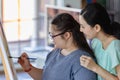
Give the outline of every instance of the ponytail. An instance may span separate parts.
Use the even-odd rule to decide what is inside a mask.
[[[117,22],[112,22],[111,25],[113,31],[112,35],[118,39],[120,40],[120,24]]]

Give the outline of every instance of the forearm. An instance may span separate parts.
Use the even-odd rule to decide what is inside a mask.
[[[120,64],[115,67],[117,74],[117,75],[119,79],[120,80]]]
[[[28,72],[27,73],[35,80],[42,80],[42,74],[43,70],[41,69],[36,68],[32,66],[31,65],[31,70]]]
[[[96,67],[93,71],[97,73],[99,75],[105,80],[119,80],[117,76],[113,75],[101,67],[100,66],[96,66]]]

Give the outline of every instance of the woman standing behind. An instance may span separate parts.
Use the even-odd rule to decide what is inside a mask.
[[[86,56],[81,56],[80,59],[81,65],[97,73],[98,75],[98,80],[120,80],[120,39],[120,24],[116,22],[111,22],[108,14],[105,8],[100,5],[101,4],[95,3],[90,3],[92,4],[88,4],[82,11],[80,15],[80,22],[81,28],[80,26],[80,31],[83,32],[87,39],[93,39],[91,43],[91,46],[95,54],[96,59],[98,64],[96,64],[90,57]]]
[[[84,55],[91,56],[91,58],[95,56],[94,55],[92,51],[88,45],[84,36],[82,32],[79,31],[80,26],[78,22],[70,15],[66,13],[63,13],[55,17],[51,23],[51,27],[50,25],[49,30],[50,35],[53,40],[53,41],[56,46],[56,47],[53,51],[49,53],[46,60],[45,65],[43,69],[39,69],[32,66],[28,60],[27,57],[28,57],[26,53],[23,53],[21,56],[21,57],[18,62],[19,62],[25,71],[35,80],[96,80],[96,74],[94,72],[87,69],[81,66],[79,61],[79,57],[84,54]]]

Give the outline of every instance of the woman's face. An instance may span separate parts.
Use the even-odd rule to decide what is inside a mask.
[[[96,37],[96,29],[95,31],[94,27],[92,27],[88,24],[87,23],[81,15],[79,17],[80,22],[79,20],[80,26],[80,31],[84,33],[85,37],[88,39],[92,39]]]
[[[57,25],[52,25],[49,27],[49,31],[52,41],[53,39],[53,42],[57,49],[58,48],[63,48],[65,43],[65,39],[63,39],[62,35],[63,35],[65,34],[59,31],[57,31],[56,26]]]

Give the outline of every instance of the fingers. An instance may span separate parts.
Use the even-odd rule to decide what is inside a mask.
[[[29,58],[28,57],[28,55],[24,52],[23,54],[22,52],[21,59]]]
[[[22,54],[18,60],[18,64],[19,62],[22,66],[25,62],[26,61],[28,61],[27,57],[28,59],[28,55],[26,53],[22,53]]]
[[[83,55],[80,57],[80,62],[81,66],[87,67],[90,62],[91,57]]]
[[[84,63],[88,58],[87,56],[82,55],[80,58],[80,62]]]
[[[82,66],[90,70],[95,71],[97,66],[97,65],[94,60],[90,57],[88,56],[82,55],[80,58],[80,62],[81,66]]]
[[[21,66],[23,69],[24,70],[29,70],[31,66],[30,61],[28,59],[28,55],[26,53],[22,53],[22,54],[18,60],[18,62]]]
[[[90,59],[91,57],[83,55],[79,58],[86,59]]]

